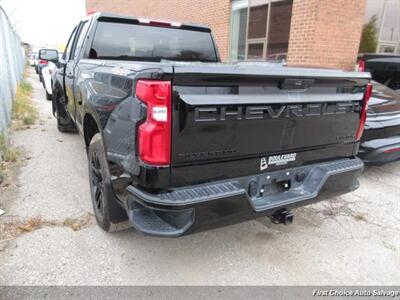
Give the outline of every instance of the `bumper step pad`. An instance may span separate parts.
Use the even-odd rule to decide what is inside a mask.
[[[127,211],[131,222],[135,228],[147,234],[167,236],[179,236],[186,232],[195,222],[195,212],[198,205],[210,205],[215,202],[227,201],[223,207],[230,204],[232,199],[239,199],[242,203],[246,203],[254,213],[273,211],[292,206],[299,206],[303,202],[316,198],[324,187],[328,187],[339,193],[344,193],[356,189],[358,185],[357,176],[363,169],[364,164],[360,158],[343,159],[325,163],[321,163],[266,173],[209,184],[202,184],[191,187],[179,188],[167,193],[151,194],[137,187],[129,186],[127,190],[128,194]]]

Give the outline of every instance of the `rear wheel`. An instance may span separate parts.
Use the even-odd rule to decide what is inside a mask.
[[[65,97],[61,91],[57,91],[57,93],[55,96],[55,104],[57,123],[57,127],[60,132],[77,132],[76,127],[66,110],[66,104]]]
[[[101,135],[97,132],[93,137],[89,145],[88,154],[89,173],[91,196],[93,208],[97,223],[101,228],[107,232],[121,230],[130,227],[127,221],[128,217],[124,209],[118,204],[112,189],[109,171]]]
[[[399,79],[396,78],[392,79],[389,85],[390,88],[397,91],[398,90],[400,90],[400,79]]]

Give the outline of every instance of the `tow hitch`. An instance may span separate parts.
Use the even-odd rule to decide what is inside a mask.
[[[291,212],[286,209],[281,209],[274,213],[271,217],[271,222],[274,224],[282,224],[287,225],[292,223],[293,221],[294,216]]]

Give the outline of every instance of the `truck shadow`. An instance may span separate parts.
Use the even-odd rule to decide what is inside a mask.
[[[400,161],[380,167],[366,167],[365,172],[360,179],[361,183],[359,196],[353,193],[328,200],[294,210],[295,218],[293,224],[288,226],[272,224],[267,216],[258,219],[177,238],[163,238],[144,235],[132,229],[110,234],[103,233],[109,244],[118,245],[117,254],[123,256],[126,261],[131,262],[133,268],[138,264],[146,264],[165,272],[182,272],[191,268],[204,275],[211,270],[231,267],[237,270],[245,270],[248,266],[256,263],[257,268],[272,271],[277,268],[291,272],[295,269],[307,270],[310,266],[310,261],[317,260],[323,260],[328,245],[344,253],[348,252],[352,255],[351,251],[356,245],[365,243],[370,237],[378,237],[381,229],[373,226],[356,214],[370,207],[368,195],[371,188],[371,177],[381,180],[391,180],[400,176]],[[359,210],[355,210],[354,203],[360,205]],[[289,261],[296,261],[296,267],[291,265]],[[212,272],[214,277],[219,272]]]

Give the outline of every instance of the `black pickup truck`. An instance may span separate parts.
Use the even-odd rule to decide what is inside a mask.
[[[364,72],[370,72],[373,80],[385,85],[394,90],[400,92],[400,54],[384,53],[366,53],[358,55],[358,70]]]
[[[164,236],[177,236],[263,216],[270,216],[275,223],[288,223],[293,219],[289,209],[352,191],[358,187],[357,178],[363,168],[362,160],[356,158],[365,120],[367,103],[371,90],[369,73],[313,69],[290,68],[266,63],[222,64],[211,32],[207,26],[189,23],[165,22],[96,12],[77,24],[69,40],[54,81],[53,91],[53,108],[60,132],[80,131],[87,147],[91,193],[95,215],[99,225],[106,231],[116,230],[126,219],[137,229],[148,234]]]

